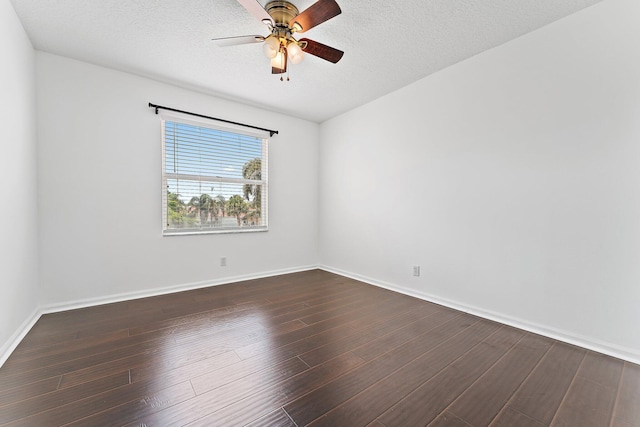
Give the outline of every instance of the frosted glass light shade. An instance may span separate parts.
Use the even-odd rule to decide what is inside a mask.
[[[271,35],[265,39],[263,46],[263,51],[266,57],[270,59],[276,57],[279,50],[280,44],[279,40],[275,36]]]
[[[284,71],[286,69],[285,54],[283,51],[278,51],[280,52],[276,52],[276,54],[271,60],[271,64],[272,68],[278,69]]]
[[[304,53],[298,44],[294,42],[290,42],[287,48],[288,57],[292,64],[297,64],[301,62],[304,56]]]

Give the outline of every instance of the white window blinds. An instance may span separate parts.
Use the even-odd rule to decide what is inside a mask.
[[[183,117],[163,114],[162,123],[163,167],[163,234],[182,234],[251,231],[266,231],[268,222],[267,148],[268,142],[267,134],[247,132],[224,126],[219,126],[213,121],[187,119]]]

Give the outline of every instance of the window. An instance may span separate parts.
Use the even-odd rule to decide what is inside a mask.
[[[267,175],[267,156],[268,134],[258,133],[240,127],[222,126],[213,121],[185,116],[162,114],[162,133],[163,159],[162,176],[163,198],[163,235],[226,232],[267,231],[267,200],[268,196]]]

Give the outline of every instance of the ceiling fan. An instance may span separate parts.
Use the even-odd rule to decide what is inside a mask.
[[[253,35],[219,38],[213,39],[214,43],[222,47],[256,43],[263,43],[263,49],[266,56],[271,59],[272,74],[282,74],[286,72],[288,61],[297,65],[303,58],[305,52],[336,64],[342,57],[344,52],[334,48],[306,38],[296,39],[293,34],[304,32],[340,14],[341,10],[335,0],[319,0],[301,13],[297,9],[295,5],[286,0],[271,0],[264,7],[256,0],[237,0],[250,14],[268,26],[270,34],[266,36]]]

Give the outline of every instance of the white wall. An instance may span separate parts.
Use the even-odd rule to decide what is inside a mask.
[[[0,204],[0,223],[2,227],[0,242],[0,367],[4,356],[16,341],[20,332],[34,315],[38,305],[37,196],[37,167],[36,160],[34,51],[9,1],[1,0],[0,5],[0,55],[2,62],[0,69],[0,116],[2,120],[2,137],[0,141],[0,180],[2,184],[2,200]]]
[[[222,281],[304,268],[317,265],[317,193],[319,126],[314,123],[200,94],[151,80],[45,53],[38,52],[36,58],[38,118],[41,253],[40,276],[46,305],[58,305],[148,292],[154,289]],[[161,149],[160,120],[148,106],[148,102],[279,130],[280,134],[271,138],[269,156],[269,232],[261,233],[161,237]],[[219,258],[227,256],[228,267],[219,267]]]
[[[321,263],[329,268],[450,304],[596,348],[640,360],[640,66],[640,3],[635,0],[608,0],[443,71],[321,125],[319,221]],[[422,266],[421,277],[411,277],[413,264]]]

